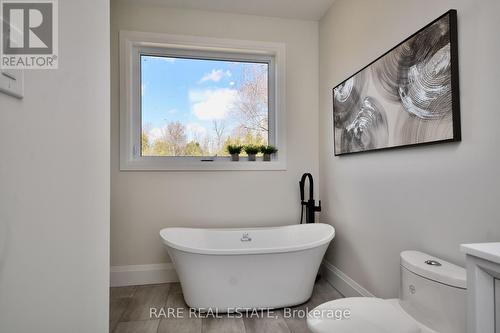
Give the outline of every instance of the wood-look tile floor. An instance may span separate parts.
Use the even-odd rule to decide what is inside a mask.
[[[248,316],[241,318],[230,318],[226,316],[222,318],[197,318],[188,316],[189,311],[184,301],[180,284],[176,283],[154,285],[111,288],[110,295],[110,333],[304,333],[309,332],[304,318],[290,317],[285,315],[282,309],[274,310],[275,318]],[[319,279],[315,285],[312,297],[307,303],[291,308],[295,310],[311,309],[324,302],[343,297],[330,284],[323,279]],[[159,319],[150,317],[150,308],[163,309],[167,312],[169,308],[185,310],[183,318],[172,318],[172,316],[163,316]]]

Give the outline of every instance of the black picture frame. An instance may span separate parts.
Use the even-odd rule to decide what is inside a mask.
[[[460,106],[459,68],[458,34],[457,21],[457,10],[451,9],[440,16],[377,58],[347,78],[332,89],[333,105],[333,148],[334,156],[339,156],[348,155],[366,152],[372,152],[384,150],[389,150],[426,145],[432,145],[440,143],[453,142],[460,142],[462,139],[461,129]],[[392,52],[397,48],[408,41],[421,33],[448,15],[449,17],[450,58],[451,78],[451,102],[452,124],[453,134],[452,138],[448,139],[414,143],[383,147],[356,151],[348,152],[336,152],[336,144],[335,107],[335,100],[334,93],[336,89],[344,84],[350,79],[372,66],[372,65]]]

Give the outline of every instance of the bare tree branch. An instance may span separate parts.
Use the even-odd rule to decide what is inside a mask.
[[[220,151],[224,142],[225,124],[223,120],[219,121],[215,120],[213,120],[213,128],[216,135],[216,143],[217,147],[216,147],[215,151]]]
[[[238,102],[236,103],[234,111],[241,126],[246,129],[258,132],[268,132],[268,80],[266,68],[261,65],[255,65],[244,70],[242,82],[238,91]]]
[[[172,151],[171,152],[175,156],[180,156],[184,154],[185,147],[187,143],[186,129],[184,125],[178,121],[174,122],[170,122],[167,127],[163,129],[163,140],[167,142],[170,146]]]

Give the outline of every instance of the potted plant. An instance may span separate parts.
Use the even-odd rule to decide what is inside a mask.
[[[260,150],[263,154],[263,161],[271,161],[271,155],[276,153],[278,150],[277,148],[271,145],[267,145],[269,146],[262,146],[261,145]]]
[[[239,155],[243,149],[243,146],[239,145],[228,145],[227,148],[227,150],[231,156],[231,161],[239,161]]]
[[[260,147],[253,145],[248,145],[244,147],[244,149],[248,156],[248,161],[256,161],[256,154],[260,152]]]

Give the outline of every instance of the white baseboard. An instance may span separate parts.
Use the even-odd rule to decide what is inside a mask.
[[[336,289],[345,297],[376,297],[367,290],[336,267],[327,261],[325,259],[322,264],[321,271],[323,277]]]
[[[179,280],[172,263],[166,263],[162,264],[135,265],[117,266],[111,266],[110,271],[110,286],[115,287],[135,285],[141,285],[178,282]],[[324,278],[345,297],[357,297],[361,296],[368,297],[376,297],[336,267],[327,261],[323,261],[321,268],[321,273]]]
[[[136,285],[140,285],[164,283],[178,282],[179,280],[172,263],[166,263],[164,264],[134,265],[120,266],[111,266],[110,271],[110,286],[114,287]]]

